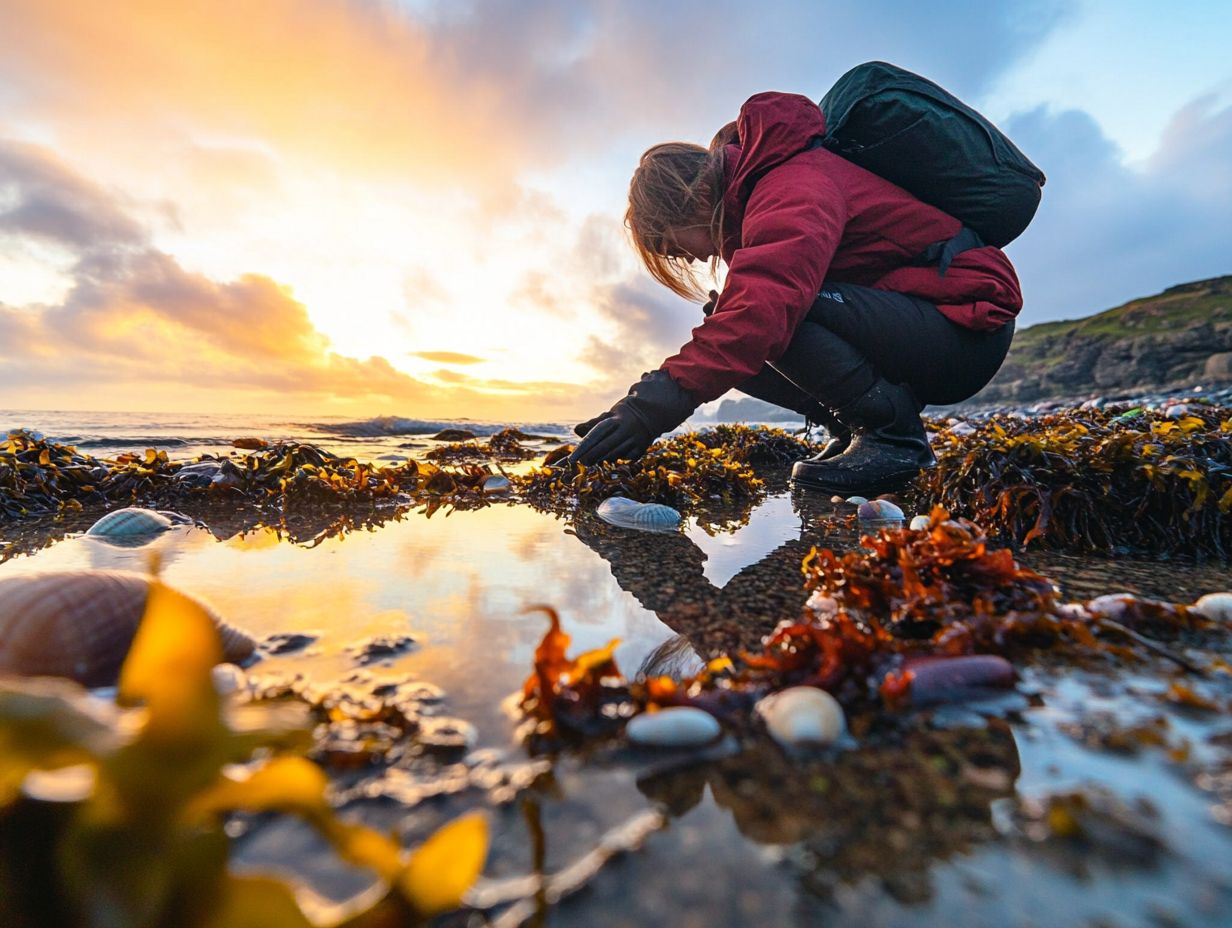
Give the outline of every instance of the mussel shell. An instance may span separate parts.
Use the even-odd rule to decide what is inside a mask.
[[[91,570],[52,572],[12,576],[0,580],[0,674],[66,677],[91,687],[115,684],[145,609],[150,580],[143,574],[121,571]],[[205,607],[218,626],[225,661],[236,662],[249,656],[256,645],[252,637],[222,621],[211,609]]]
[[[665,505],[641,503],[623,497],[615,496],[605,500],[596,508],[596,514],[604,521],[615,526],[646,531],[674,531],[679,525],[682,517],[678,511]]]
[[[130,538],[136,536],[149,536],[169,529],[173,524],[170,519],[158,512],[144,508],[132,507],[112,511],[99,518],[87,531],[87,535],[105,538]]]

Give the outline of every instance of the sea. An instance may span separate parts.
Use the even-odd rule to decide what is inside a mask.
[[[481,439],[513,426],[526,433],[562,442],[574,440],[571,422],[523,422],[401,417],[392,415],[358,419],[343,417],[308,417],[207,413],[93,412],[49,410],[0,410],[0,435],[15,429],[35,430],[49,440],[76,447],[80,452],[104,459],[123,453],[147,448],[166,449],[171,459],[193,459],[204,454],[225,455],[237,438],[260,438],[270,442],[291,441],[312,444],[337,455],[371,461],[412,457],[416,449],[426,448],[425,440],[445,429],[465,429]]]

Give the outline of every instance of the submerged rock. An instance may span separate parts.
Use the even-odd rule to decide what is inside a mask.
[[[792,748],[810,745],[822,746],[832,744],[846,732],[846,721],[842,707],[830,693],[816,687],[798,686],[782,690],[765,697],[758,702],[755,709],[770,735],[783,747]]]
[[[721,733],[721,726],[713,716],[703,710],[692,707],[670,707],[657,712],[641,714],[630,720],[625,729],[628,739],[638,745],[668,748],[684,748],[705,745],[717,739]]]

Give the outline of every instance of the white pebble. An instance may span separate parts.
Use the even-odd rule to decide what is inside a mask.
[[[221,695],[228,695],[248,688],[248,679],[244,670],[235,664],[223,663],[215,666],[212,671],[214,689]]]
[[[1168,406],[1164,411],[1164,416],[1169,419],[1179,419],[1189,414],[1189,409],[1188,405],[1182,403]]]
[[[1091,600],[1086,603],[1086,609],[1090,614],[1116,621],[1120,618],[1129,604],[1136,601],[1136,597],[1131,593],[1104,594]]]
[[[930,517],[926,515],[915,515],[911,520],[908,527],[912,530],[920,530],[927,529],[930,524]]]
[[[638,715],[629,721],[626,727],[626,734],[629,740],[639,745],[668,748],[683,748],[700,746],[716,740],[722,731],[719,722],[711,715],[703,710],[693,707],[669,707],[656,712]]]
[[[835,599],[819,590],[815,590],[806,602],[805,607],[813,612],[816,618],[822,619],[834,616],[838,611],[838,604]]]
[[[830,745],[843,735],[846,729],[845,715],[840,704],[826,691],[815,687],[798,686],[783,690],[765,697],[758,702],[755,711],[761,718],[768,732],[781,745],[788,748],[806,745]]]
[[[1217,621],[1227,623],[1232,623],[1232,592],[1217,592],[1203,595],[1192,605],[1191,610],[1212,621]]]

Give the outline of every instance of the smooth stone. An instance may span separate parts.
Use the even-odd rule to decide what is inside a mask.
[[[489,495],[507,492],[510,490],[510,482],[507,478],[497,475],[486,478],[482,486],[482,491],[485,495]]]
[[[1190,607],[1192,611],[1196,612],[1209,620],[1227,623],[1232,623],[1232,592],[1216,592],[1203,595]]]
[[[887,500],[876,499],[861,503],[858,508],[858,519],[863,522],[900,522],[905,519],[905,515],[900,507]]]
[[[1179,419],[1189,414],[1189,408],[1187,404],[1180,403],[1168,406],[1164,411],[1164,416],[1169,419]]]
[[[805,745],[829,745],[839,739],[846,731],[845,715],[841,706],[831,694],[816,687],[796,686],[768,695],[758,702],[755,709],[770,735],[782,746],[789,748]]]
[[[248,677],[244,670],[235,664],[223,663],[215,666],[212,670],[214,688],[219,695],[228,695],[248,688],[249,684]]]
[[[912,530],[923,530],[928,528],[930,524],[930,517],[926,515],[916,515],[910,520],[909,527]]]
[[[625,729],[627,737],[634,743],[644,746],[671,748],[684,748],[702,746],[715,740],[721,735],[721,727],[716,718],[703,710],[693,707],[669,707],[653,713],[644,713],[631,719]]]
[[[1130,593],[1120,593],[1118,594],[1105,594],[1090,600],[1085,604],[1085,608],[1088,613],[1115,621],[1119,619],[1124,613],[1129,604],[1136,601],[1137,597]]]
[[[903,667],[911,673],[910,698],[912,703],[920,705],[942,702],[962,701],[984,695],[991,689],[1010,689],[1018,677],[1010,661],[997,655],[964,655],[951,657],[921,657],[907,660]]]

